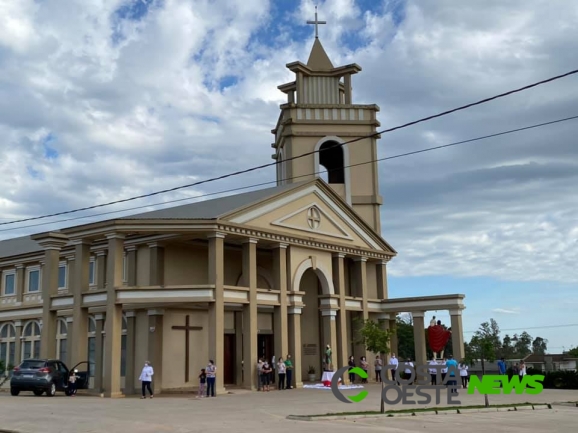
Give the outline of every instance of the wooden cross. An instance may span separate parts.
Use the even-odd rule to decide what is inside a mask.
[[[315,6],[315,20],[313,21],[309,20],[308,19],[307,24],[314,24],[315,26],[315,38],[318,38],[318,25],[321,24],[327,24],[327,22],[325,21],[318,21],[317,6]]]
[[[204,328],[197,326],[191,326],[189,321],[190,317],[188,314],[186,317],[185,326],[172,326],[172,330],[185,330],[185,382],[189,382],[189,332],[193,330],[201,330]]]

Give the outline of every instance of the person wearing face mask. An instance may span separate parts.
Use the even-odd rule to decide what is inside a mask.
[[[142,394],[141,399],[146,399],[146,388],[149,391],[151,400],[153,397],[153,392],[151,388],[152,376],[154,375],[154,371],[149,361],[145,361],[145,364],[140,375],[139,379],[142,383]]]
[[[215,397],[215,393],[216,371],[216,367],[213,360],[210,360],[209,363],[206,368],[207,382],[207,387],[206,396],[209,397]]]

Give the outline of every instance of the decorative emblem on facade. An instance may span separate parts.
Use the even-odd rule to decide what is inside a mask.
[[[307,212],[307,220],[309,225],[311,229],[315,230],[320,227],[321,218],[321,214],[318,208],[314,206],[310,208],[309,208]]]

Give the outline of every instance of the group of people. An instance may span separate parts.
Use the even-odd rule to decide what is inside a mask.
[[[259,359],[257,363],[258,391],[269,392],[270,390],[271,384],[275,385],[275,380],[277,375],[278,383],[277,389],[281,390],[292,389],[293,371],[294,366],[292,362],[291,355],[287,355],[285,361],[281,356],[277,361],[273,355],[270,363],[265,357]]]
[[[443,366],[441,369],[441,376],[442,384],[445,379],[450,366],[453,366],[459,370],[462,387],[466,388],[469,381],[468,365],[463,361],[458,364],[451,355],[449,357],[442,359],[433,358],[427,365],[433,366],[429,370],[432,385],[436,385],[438,380],[438,366]],[[404,370],[399,372],[399,378],[406,380],[410,380],[412,375],[412,370],[415,366],[412,360],[408,357],[405,361],[401,361],[392,353],[388,365],[395,366],[390,371],[392,381],[397,381],[397,371],[400,367]],[[374,361],[375,382],[382,382],[384,362],[378,354]],[[359,362],[359,367],[367,373],[370,368],[365,356],[361,356]],[[349,356],[348,366],[351,368],[357,367],[354,356]],[[354,384],[357,376],[349,371],[349,379],[350,383]],[[450,379],[445,383],[457,385],[457,379]],[[367,383],[367,379],[362,378],[360,383]],[[455,374],[452,370],[449,376],[454,378]]]

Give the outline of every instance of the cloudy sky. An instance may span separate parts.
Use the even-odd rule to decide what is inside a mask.
[[[315,2],[308,0],[19,0],[0,0],[0,223],[101,203],[185,184],[270,161],[272,133],[284,95],[275,87],[293,79],[285,64],[297,60],[306,61],[313,41],[313,28],[304,22],[313,18]],[[551,353],[578,345],[575,311],[578,307],[576,275],[578,227],[578,147],[576,143],[577,119],[537,129],[380,163],[383,235],[400,253],[390,264],[391,297],[448,293],[466,293],[465,331],[472,331],[491,316],[510,334],[527,329],[531,335],[548,338]],[[320,38],[334,64],[358,63],[364,70],[354,78],[354,101],[379,104],[383,129],[500,93],[578,68],[578,3],[565,0],[436,0],[318,0],[320,18],[329,22],[320,28]],[[578,74],[504,99],[382,136],[378,155],[382,157],[578,115]],[[273,168],[147,199],[51,219],[0,226],[0,239],[136,212],[125,210],[275,180]],[[96,214],[124,210],[113,215]]]

